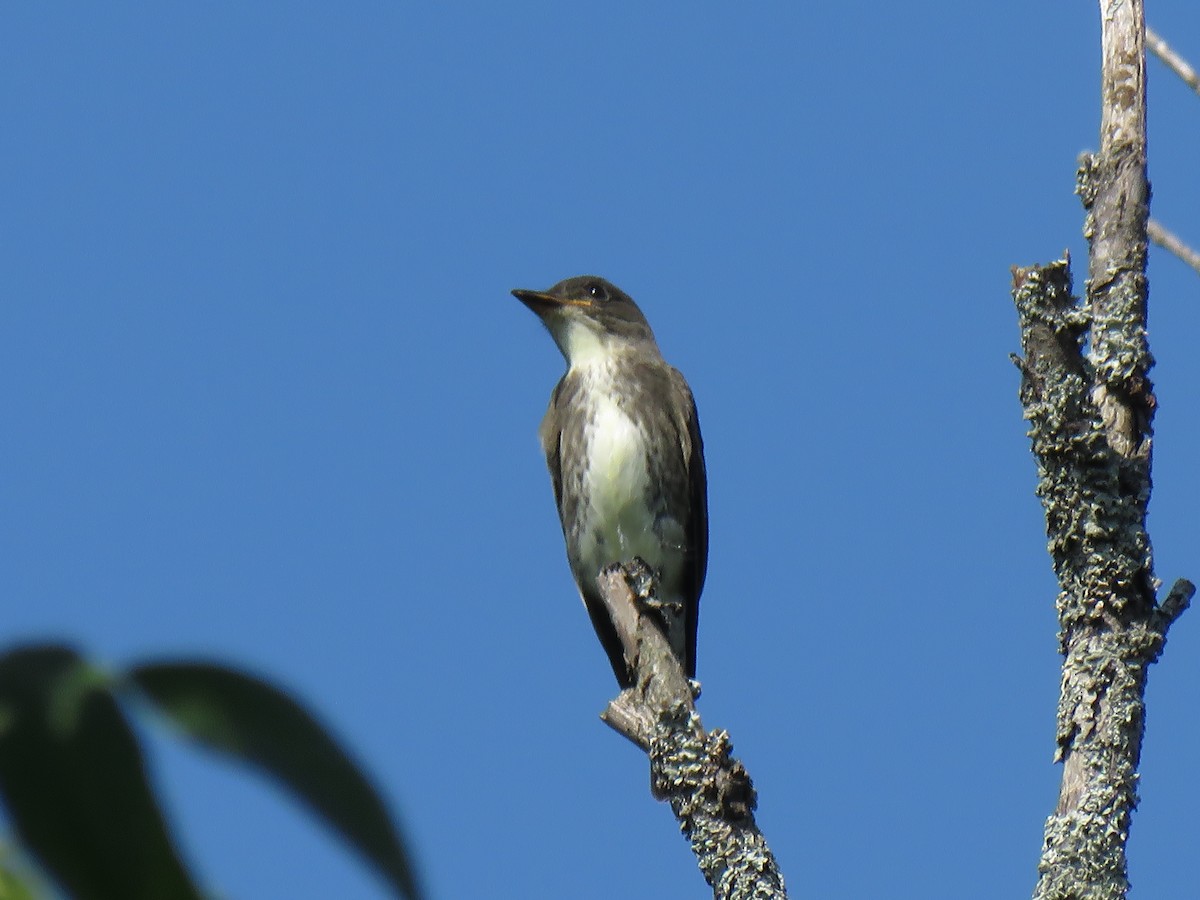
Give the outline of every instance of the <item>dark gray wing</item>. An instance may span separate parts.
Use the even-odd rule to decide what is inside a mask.
[[[563,391],[564,377],[556,386],[551,396],[549,407],[539,427],[539,440],[545,455],[555,497],[556,506],[559,512],[561,521],[562,508],[561,431],[559,409],[560,395]]]
[[[685,631],[687,643],[684,667],[689,677],[695,678],[696,668],[699,600],[706,579],[708,544],[707,481],[702,439],[694,397],[683,375],[671,367],[670,374],[672,389],[676,397],[674,408],[683,412],[684,420],[677,424],[683,458],[688,468],[689,490],[689,504],[685,527],[688,543],[688,561],[684,573],[683,595],[685,606]]]

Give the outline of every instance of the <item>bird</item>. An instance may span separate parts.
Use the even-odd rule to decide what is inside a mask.
[[[595,630],[621,689],[634,683],[617,634],[601,600],[597,578],[607,567],[640,559],[656,574],[659,604],[680,613],[658,617],[674,654],[688,677],[695,679],[699,601],[706,575],[708,550],[707,477],[701,432],[693,394],[683,375],[664,360],[646,317],[630,296],[600,276],[585,275],[568,278],[543,291],[516,289],[511,293],[539,317],[564,357],[567,369],[555,387],[538,433],[551,478],[570,569]]]

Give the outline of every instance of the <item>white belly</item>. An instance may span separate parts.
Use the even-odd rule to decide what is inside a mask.
[[[584,555],[593,557],[600,567],[639,556],[652,566],[661,566],[661,544],[655,532],[654,518],[648,507],[650,492],[646,445],[641,432],[630,418],[608,397],[601,396],[596,402],[585,477],[589,502],[587,517],[590,527],[584,538]]]

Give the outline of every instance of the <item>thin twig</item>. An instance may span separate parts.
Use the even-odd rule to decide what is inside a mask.
[[[1148,224],[1147,231],[1151,241],[1175,255],[1186,264],[1200,273],[1200,253],[1193,249],[1164,227],[1156,219],[1151,219]]]
[[[1173,71],[1189,86],[1200,95],[1200,77],[1192,67],[1180,56],[1153,30],[1147,27],[1145,32],[1147,45],[1161,61]]]

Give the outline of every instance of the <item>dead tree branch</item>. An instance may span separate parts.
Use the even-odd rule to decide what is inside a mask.
[[[1200,273],[1200,253],[1186,244],[1174,234],[1161,225],[1157,220],[1151,219],[1147,225],[1148,236],[1151,241],[1175,255],[1185,263]]]
[[[1072,295],[1069,261],[1013,270],[1013,293],[1019,316],[1023,352],[1020,396],[1038,466],[1038,494],[1045,510],[1050,550],[1061,590],[1057,604],[1064,661],[1058,716],[1056,758],[1064,763],[1058,805],[1047,821],[1035,900],[1121,900],[1128,891],[1126,851],[1143,736],[1145,674],[1162,650],[1169,627],[1187,606],[1195,587],[1181,579],[1159,605],[1146,517],[1151,485],[1151,439],[1155,400],[1148,372],[1153,364],[1146,336],[1148,182],[1146,176],[1144,30],[1142,0],[1101,0],[1103,31],[1103,105],[1100,152],[1082,159],[1077,187],[1085,208],[1090,255],[1086,297],[1082,303]]]
[[[1192,67],[1180,56],[1153,30],[1147,27],[1145,32],[1147,45],[1162,62],[1166,65],[1192,89],[1200,95],[1200,77]]]
[[[1147,47],[1169,68],[1194,91],[1200,94],[1200,75],[1154,31],[1147,26],[1145,31]],[[1169,251],[1198,272],[1200,272],[1200,254],[1155,220],[1148,221],[1148,237],[1156,244]]]
[[[636,563],[609,569],[599,579],[605,604],[618,632],[636,682],[610,703],[601,719],[648,753],[650,759],[652,791],[657,798],[668,801],[717,900],[787,900],[784,882],[774,858],[754,820],[756,795],[745,767],[731,756],[732,744],[726,731],[705,732],[695,708],[692,688],[655,620],[658,605],[653,596],[653,580],[646,568]]]
[[[1038,466],[1038,493],[1045,509],[1050,550],[1061,590],[1057,602],[1064,663],[1058,714],[1056,758],[1064,763],[1058,806],[1047,822],[1035,900],[1119,900],[1128,892],[1126,846],[1133,808],[1144,727],[1146,671],[1161,653],[1169,626],[1187,606],[1195,588],[1181,579],[1159,605],[1145,520],[1149,488],[1149,452],[1139,444],[1129,456],[1116,448],[1129,446],[1128,434],[1119,434],[1115,446],[1108,431],[1125,420],[1101,406],[1113,393],[1099,381],[1099,368],[1082,352],[1086,336],[1096,337],[1092,309],[1072,296],[1068,261],[1014,270],[1014,297],[1020,317],[1023,351],[1021,397]]]

